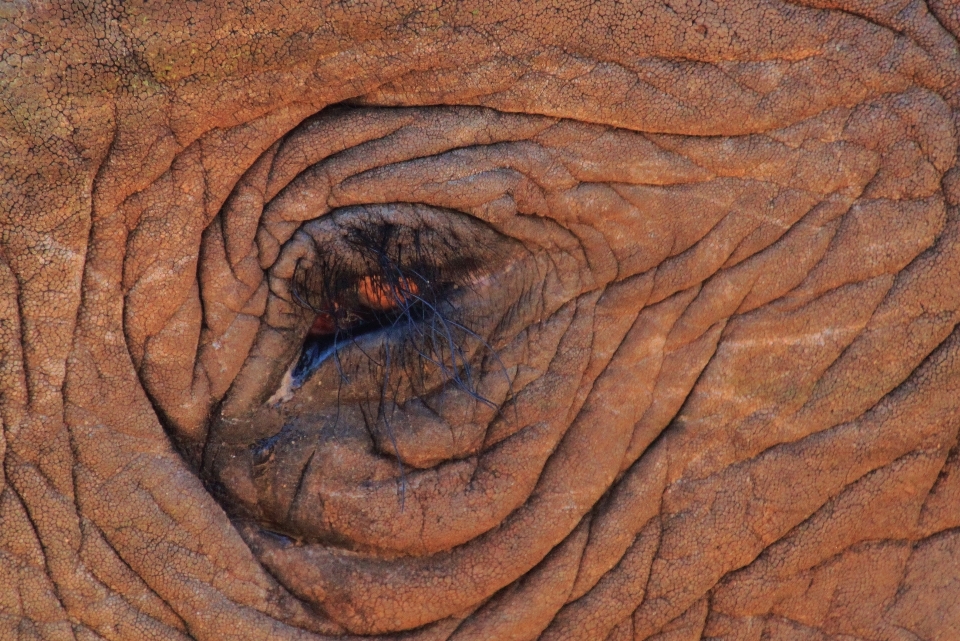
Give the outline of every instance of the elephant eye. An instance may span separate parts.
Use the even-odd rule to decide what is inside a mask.
[[[389,377],[390,363],[402,364],[423,383],[426,366],[437,370],[442,380],[470,388],[471,366],[466,340],[480,338],[471,328],[476,319],[465,318],[461,305],[464,295],[484,269],[477,235],[487,235],[482,244],[489,249],[499,242],[491,232],[452,213],[454,224],[440,220],[444,213],[419,211],[404,206],[412,214],[407,224],[385,221],[380,211],[372,213],[355,209],[336,214],[307,231],[313,251],[309,257],[298,261],[290,286],[291,297],[309,314],[314,315],[288,379],[290,387],[276,401],[287,399],[289,391],[297,389],[330,358],[337,361],[342,382],[350,381],[340,354],[370,335],[384,334],[383,353],[375,355],[360,349],[360,355]],[[403,353],[394,356],[393,350],[399,347]]]
[[[295,285],[294,294],[296,300],[316,314],[306,338],[293,374],[297,387],[312,373],[327,354],[336,351],[339,341],[354,338],[376,330],[392,327],[406,319],[412,320],[422,316],[424,306],[417,280],[401,275],[390,279],[380,275],[365,275],[352,283],[320,297],[318,302],[310,302],[312,291],[303,288],[302,283],[305,279],[301,274]]]
[[[596,166],[633,159],[635,144],[657,159],[657,181],[666,165],[678,183],[698,178],[702,172],[630,133],[611,146],[607,129],[544,117],[471,108],[382,109],[342,105],[311,116],[269,144],[238,178],[202,237],[197,295],[202,321],[196,401],[174,392],[149,358],[144,377],[182,451],[259,556],[260,537],[278,535],[279,544],[373,558],[420,558],[459,547],[494,529],[522,505],[564,434],[565,422],[585,402],[588,383],[621,335],[593,337],[595,322],[635,317],[652,279],[634,277],[649,272],[676,242],[647,216],[593,217],[612,205],[598,180],[610,177]],[[650,183],[648,176],[613,172],[617,183]],[[261,559],[283,583],[298,576]],[[161,341],[151,340],[146,348],[160,354]],[[642,234],[628,227],[646,224]]]

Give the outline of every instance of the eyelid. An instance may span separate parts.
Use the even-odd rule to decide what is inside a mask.
[[[454,148],[530,138],[554,125],[556,118],[522,114],[501,113],[487,108],[434,106],[426,108],[356,108],[327,110],[301,124],[280,143],[266,152],[247,173],[264,176],[263,182],[252,194],[242,190],[236,194],[238,210],[247,207],[245,200],[258,201],[263,207],[255,230],[259,261],[262,269],[268,269],[276,259],[282,247],[302,223],[325,215],[338,206],[393,201],[410,202],[413,184],[400,199],[368,198],[361,202],[337,203],[331,191],[346,179],[392,163],[439,154]],[[233,209],[232,196],[225,205],[225,209]]]

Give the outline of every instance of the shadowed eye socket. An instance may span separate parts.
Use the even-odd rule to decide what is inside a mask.
[[[237,390],[258,389],[252,409],[232,416],[224,411],[213,421],[205,466],[207,480],[222,492],[235,515],[251,517],[274,531],[308,541],[336,541],[322,512],[290,518],[290,510],[309,501],[301,487],[344,477],[332,468],[352,459],[347,476],[360,475],[364,484],[389,484],[401,512],[410,471],[478,455],[488,429],[510,399],[518,363],[500,358],[501,350],[519,340],[518,332],[528,325],[530,276],[536,269],[522,245],[475,218],[456,211],[403,203],[342,208],[303,225],[280,253],[271,286],[287,303],[287,317],[299,319],[284,340],[299,347],[287,360],[275,359],[276,366],[286,368],[282,376],[258,380],[240,373]],[[338,459],[334,465],[319,464],[328,455]],[[297,484],[289,480],[290,473],[301,476]],[[426,436],[433,429],[445,438]],[[231,390],[224,404],[234,400]]]

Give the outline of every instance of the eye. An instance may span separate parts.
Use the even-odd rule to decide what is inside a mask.
[[[317,304],[305,302],[308,296],[299,285],[294,291],[295,298],[317,314],[309,330],[299,358],[291,373],[293,385],[299,388],[305,379],[331,354],[335,357],[341,342],[349,341],[371,332],[394,327],[403,320],[412,321],[423,317],[425,302],[419,295],[421,288],[413,277],[397,276],[392,282],[380,275],[360,277],[350,284],[331,292]]]
[[[344,371],[341,353],[371,334],[383,333],[384,347],[381,354],[364,356],[383,371],[384,385],[390,385],[391,363],[415,368],[422,384],[426,368],[436,369],[443,379],[472,391],[471,365],[464,343],[483,339],[470,327],[478,322],[476,309],[467,311],[464,298],[475,283],[501,259],[508,241],[478,222],[456,213],[402,205],[389,208],[346,209],[304,229],[313,252],[298,261],[289,290],[295,302],[314,315],[298,358],[288,374],[289,390],[280,390],[273,398],[277,403],[303,384],[328,358],[337,361],[342,381],[349,383],[350,376]],[[403,353],[393,354],[398,346]]]

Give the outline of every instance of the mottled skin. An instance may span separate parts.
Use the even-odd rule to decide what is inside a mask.
[[[960,631],[960,176],[956,168],[960,106],[960,5],[950,1],[735,3],[504,2],[421,5],[373,1],[342,3],[0,5],[0,212],[0,461],[0,639],[309,639],[402,633],[412,639],[789,639],[950,640]],[[410,474],[403,510],[397,501],[394,460],[381,435],[327,439],[321,477],[305,481],[303,496],[275,498],[316,540],[295,544],[260,529],[256,489],[228,466],[232,436],[209,422],[211,414],[247,417],[282,371],[307,330],[286,289],[297,227],[338,207],[398,202],[448,208],[482,219],[526,248],[529,292],[497,348],[514,378],[512,392],[489,377],[488,395],[510,411],[480,415],[477,405],[425,423],[408,404],[397,446]]]

